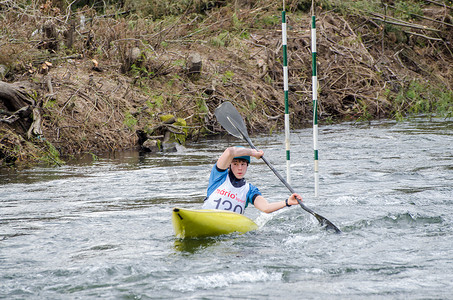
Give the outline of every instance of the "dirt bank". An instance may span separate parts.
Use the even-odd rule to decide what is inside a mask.
[[[200,1],[171,1],[167,10],[150,10],[128,4],[98,7],[98,1],[79,8],[57,5],[50,1],[28,5],[13,1],[0,4],[2,35],[0,46],[0,74],[2,81],[0,96],[0,161],[4,164],[44,160],[50,163],[61,163],[60,158],[81,153],[93,153],[139,147],[147,140],[157,141],[153,145],[159,147],[166,141],[183,142],[223,131],[212,113],[222,101],[232,101],[244,117],[251,132],[282,130],[284,111],[281,24],[281,7],[270,1],[208,1],[212,6]],[[348,7],[348,14],[343,13],[345,3],[325,0],[316,7],[317,22],[318,91],[320,123],[349,119],[399,118],[409,113],[452,113],[453,66],[453,20],[451,6],[422,2],[414,2],[420,10],[405,11],[398,1],[381,8]],[[290,121],[294,129],[310,125],[312,116],[310,26],[310,11],[300,3],[289,1],[287,11]],[[22,95],[21,105],[14,99]]]

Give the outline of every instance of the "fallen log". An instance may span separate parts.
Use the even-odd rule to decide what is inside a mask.
[[[29,139],[33,136],[42,136],[42,127],[41,108],[30,95],[26,87],[28,83],[14,83],[12,84],[0,81],[0,123],[5,123],[16,130],[20,134],[24,135],[26,134]]]

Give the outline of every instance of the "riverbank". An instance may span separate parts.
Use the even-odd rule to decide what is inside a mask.
[[[284,109],[281,31],[281,5],[268,1],[237,1],[231,2],[198,0],[187,4],[183,1],[171,1],[165,4],[126,3],[122,6],[100,6],[95,0],[91,7],[59,6],[48,2],[40,4],[23,4],[18,1],[1,5],[2,38],[0,59],[2,82],[0,94],[0,161],[5,165],[44,161],[51,164],[62,164],[65,158],[74,155],[141,147],[147,142],[146,150],[153,151],[167,141],[183,143],[223,131],[212,112],[223,101],[232,101],[246,120],[250,133],[282,130]],[[450,6],[414,1],[409,9],[399,2],[382,6],[360,2],[321,1],[316,8],[317,30],[319,122],[323,124],[344,120],[366,120],[380,118],[403,118],[409,113],[451,114],[453,98],[452,10]],[[312,107],[311,84],[310,7],[291,0],[287,5],[290,120],[293,129],[311,125]],[[22,94],[20,101],[13,100]]]

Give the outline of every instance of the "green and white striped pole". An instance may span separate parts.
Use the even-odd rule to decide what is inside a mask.
[[[288,96],[288,76],[287,53],[287,29],[286,18],[285,3],[283,0],[282,21],[282,36],[283,58],[284,91],[285,111],[285,143],[286,155],[287,177],[287,182],[291,184],[290,175],[290,134],[289,119]]]
[[[313,110],[313,136],[314,158],[314,166],[315,188],[315,197],[318,197],[319,191],[319,180],[318,157],[318,106],[317,91],[318,87],[317,76],[317,67],[316,32],[316,19],[314,13],[314,5],[312,5],[311,34],[311,39],[312,61],[312,88]]]

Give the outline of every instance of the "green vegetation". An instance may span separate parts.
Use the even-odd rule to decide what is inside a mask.
[[[8,166],[21,165],[26,166],[30,164],[43,163],[52,166],[60,166],[64,164],[64,162],[60,157],[59,151],[49,142],[40,138],[37,138],[30,141],[17,134],[12,131],[2,129],[0,132],[0,166]]]
[[[426,83],[414,80],[409,83],[408,88],[403,89],[392,99],[393,107],[393,113],[396,119],[400,120],[409,115],[435,115],[443,117],[453,117],[453,91],[446,88],[442,88],[437,86],[432,87],[429,83]]]
[[[210,40],[211,45],[218,47],[224,47],[229,44],[231,40],[230,38],[230,34],[228,31],[224,31],[215,36],[213,36]]]
[[[58,151],[50,142],[46,141],[44,141],[44,145],[41,149],[41,157],[38,159],[43,162],[44,162],[49,165],[56,165],[60,166],[65,163],[64,162],[60,157],[60,153]]]
[[[138,122],[136,118],[129,112],[127,112],[124,119],[124,125],[130,129],[131,130],[133,130],[137,124]]]
[[[222,81],[224,84],[229,82],[233,79],[234,75],[234,72],[229,70],[225,72],[222,76]]]
[[[269,0],[249,1],[178,0],[158,1],[136,0],[116,1],[40,1],[12,0],[0,4],[0,24],[2,40],[0,44],[0,64],[3,70],[3,82],[14,83],[21,81],[31,83],[35,92],[30,93],[35,105],[41,108],[44,141],[26,137],[30,116],[25,126],[1,124],[0,160],[7,161],[38,160],[53,164],[60,164],[58,152],[65,156],[134,147],[137,131],[160,138],[170,136],[173,141],[183,143],[219,131],[213,112],[222,101],[232,100],[254,131],[274,131],[283,128],[283,90],[281,23],[282,2]],[[453,64],[453,12],[451,1],[428,2],[419,0],[402,1],[358,0],[321,0],[316,2],[319,118],[320,124],[349,120],[369,120],[379,118],[393,118],[401,120],[412,115],[452,116]],[[310,126],[312,113],[311,88],[310,19],[312,0],[288,0],[285,4],[288,18],[289,98],[292,127]],[[54,25],[57,36],[49,39],[43,32],[43,25],[48,21]],[[201,67],[194,71],[192,58],[201,58]],[[174,116],[174,122],[166,125],[161,116]],[[54,92],[50,92],[46,80],[50,77]],[[70,42],[71,25],[75,25]],[[52,67],[42,68],[47,61]]]

